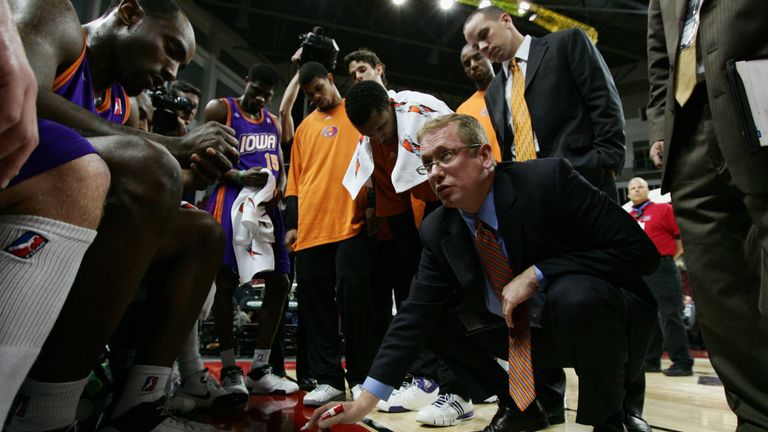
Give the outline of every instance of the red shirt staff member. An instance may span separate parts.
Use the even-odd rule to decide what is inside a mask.
[[[629,181],[629,196],[633,206],[630,212],[653,242],[662,258],[658,270],[644,278],[651,290],[659,306],[659,324],[645,359],[645,372],[660,372],[660,358],[665,346],[673,363],[671,367],[662,372],[667,376],[692,376],[693,359],[690,352],[687,334],[682,318],[683,304],[682,286],[679,272],[673,260],[682,253],[679,228],[675,221],[672,206],[666,203],[654,203],[648,199],[649,187],[644,179],[637,177]]]

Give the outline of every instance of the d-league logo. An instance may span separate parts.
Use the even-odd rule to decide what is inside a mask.
[[[29,259],[41,250],[47,244],[49,240],[43,236],[37,233],[31,231],[27,231],[4,249],[4,251],[19,258],[25,259]]]
[[[117,96],[116,95],[114,102],[114,114],[119,116],[123,114],[121,99]]]
[[[141,391],[144,392],[150,392],[154,390],[158,382],[158,377],[156,376],[148,376],[145,380],[144,384],[142,386]]]

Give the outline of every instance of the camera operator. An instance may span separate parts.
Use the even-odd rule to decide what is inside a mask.
[[[201,90],[185,80],[175,80],[170,83],[170,90],[172,95],[176,97],[186,97],[193,105],[191,110],[177,113],[184,122],[188,129],[191,129],[197,113],[201,95]]]
[[[184,119],[191,119],[197,108],[197,102],[192,100],[186,96],[182,96],[173,90],[173,82],[167,82],[163,85],[155,88],[149,94],[153,105],[155,109],[152,119],[152,132],[160,135],[180,137],[186,135],[188,122]]]
[[[316,25],[311,32],[299,36],[302,52],[299,61],[300,66],[309,61],[315,61],[322,64],[331,72],[335,67],[339,48],[335,40],[329,37],[325,36],[325,28]]]

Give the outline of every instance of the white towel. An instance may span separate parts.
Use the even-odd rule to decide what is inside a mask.
[[[356,198],[363,186],[372,186],[370,178],[374,170],[374,166],[371,146],[369,138],[361,134],[358,140],[358,145],[351,161],[344,176],[342,183],[350,194],[353,200]]]
[[[419,174],[416,169],[422,165],[420,157],[420,146],[417,140],[417,134],[424,124],[430,120],[453,112],[446,104],[433,96],[423,93],[411,91],[404,91],[396,93],[389,91],[388,93],[394,102],[398,139],[398,157],[391,177],[394,188],[399,193],[410,189],[427,180],[427,176]],[[373,162],[370,143],[367,139],[358,141],[358,147],[349,165],[342,183],[354,199],[362,187],[370,177],[373,171]],[[366,171],[370,165],[370,172]]]
[[[233,234],[233,248],[239,272],[239,278],[241,283],[249,282],[256,273],[274,270],[274,254],[271,246],[275,241],[273,225],[265,207],[261,204],[273,198],[276,185],[276,181],[270,170],[262,167],[261,171],[269,174],[266,184],[261,188],[244,187],[233,204],[231,214]]]

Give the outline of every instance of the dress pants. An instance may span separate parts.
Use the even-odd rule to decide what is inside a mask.
[[[645,362],[657,366],[659,365],[663,350],[666,349],[673,364],[681,368],[690,369],[694,363],[690,351],[687,333],[683,319],[683,294],[680,274],[672,257],[666,256],[661,258],[660,265],[654,273],[644,278],[657,302],[659,309],[659,324],[656,328]]]
[[[422,250],[422,244],[415,224],[413,211],[409,209],[404,212],[387,217],[387,221],[393,234],[394,240],[397,246],[397,262],[401,264],[401,269],[391,269],[397,275],[406,274],[405,283],[396,284],[395,291],[395,299],[398,310],[402,303],[409,295],[411,281],[417,272]],[[409,370],[410,375],[420,377],[426,377],[437,381],[441,388],[441,392],[451,392],[457,379],[453,372],[436,357],[434,353],[426,349],[422,349],[419,356]]]
[[[640,301],[630,293],[616,287],[601,279],[584,275],[568,275],[548,282],[542,311],[541,326],[532,328],[532,350],[535,380],[539,379],[539,368],[574,367],[579,377],[579,406],[577,422],[585,424],[600,424],[623,410],[624,384],[629,364],[640,365],[648,343],[647,337],[643,340],[633,339],[632,320],[637,317],[647,317],[646,322],[654,322],[656,311],[654,305]],[[515,407],[508,392],[508,378],[506,370],[500,367],[493,357],[507,359],[508,331],[502,318],[498,318],[498,325],[470,334],[466,333],[456,314],[452,314],[431,339],[431,347],[452,369],[462,383],[471,384],[473,388],[485,389],[484,393],[469,393],[472,398],[487,398],[487,393],[496,394],[502,404]]]
[[[667,171],[676,218],[680,228],[698,319],[712,364],[724,385],[729,405],[739,418],[738,432],[768,430],[768,310],[768,195],[741,190],[734,182],[719,147],[727,145],[739,145],[743,137],[733,136],[734,143],[718,143],[714,133],[706,86],[698,85],[686,106],[677,110],[671,149]],[[768,166],[761,172],[754,172],[755,177],[768,175]]]
[[[345,355],[347,369],[346,378],[350,388],[364,381],[377,350],[375,320],[370,319],[374,313],[374,296],[372,292],[370,252],[370,247],[363,233],[351,238],[302,250],[296,253],[296,271],[300,318],[305,332],[309,367],[318,383],[330,385],[338,389],[344,389],[345,373],[341,366],[342,347],[338,329],[340,320],[346,346]]]

